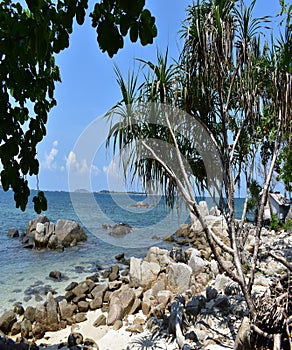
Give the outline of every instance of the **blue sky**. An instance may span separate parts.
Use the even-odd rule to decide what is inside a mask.
[[[143,47],[139,44],[132,44],[127,40],[123,49],[112,59],[100,51],[97,44],[95,31],[92,27],[88,15],[84,25],[80,27],[76,25],[71,36],[69,48],[58,55],[56,59],[61,71],[62,83],[57,85],[55,96],[57,100],[57,106],[51,111],[47,127],[47,135],[38,148],[38,157],[41,165],[39,174],[40,188],[44,190],[68,190],[68,166],[74,167],[77,172],[87,171],[90,166],[91,169],[92,190],[96,191],[108,188],[107,181],[107,176],[111,171],[114,175],[115,169],[110,166],[111,158],[102,148],[96,156],[93,165],[76,158],[74,151],[74,145],[83,131],[94,119],[103,115],[120,99],[119,89],[115,79],[113,66],[114,62],[118,65],[124,75],[134,66],[138,66],[138,62],[135,63],[135,58],[141,58],[155,62],[157,49],[164,52],[167,46],[169,47],[169,56],[176,59],[180,51],[181,45],[178,32],[185,17],[185,8],[192,3],[186,0],[150,0],[145,3],[156,18],[156,22],[158,29],[158,36],[155,40],[153,45]],[[255,9],[255,16],[269,15],[274,16],[278,13],[280,8],[278,0],[258,0]],[[88,14],[93,7],[94,1],[90,0]],[[33,177],[30,181],[31,187],[35,188],[35,180]],[[116,178],[117,191],[119,188],[119,178]]]

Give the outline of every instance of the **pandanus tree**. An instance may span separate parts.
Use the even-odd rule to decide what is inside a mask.
[[[149,179],[155,179],[164,187],[168,200],[178,193],[193,216],[197,217],[220,269],[239,284],[246,301],[251,322],[259,333],[264,334],[257,326],[259,309],[252,296],[252,292],[259,255],[264,210],[267,203],[270,183],[277,164],[277,158],[284,146],[291,150],[291,28],[289,14],[287,18],[286,34],[277,44],[261,42],[261,32],[268,22],[268,17],[253,18],[254,0],[248,8],[240,1],[226,0],[204,0],[188,8],[186,21],[182,30],[184,45],[178,62],[167,67],[167,56],[158,55],[157,64],[143,62],[151,70],[139,90],[139,97],[128,115],[126,107],[124,118],[110,130],[109,139],[119,140],[120,149],[134,143],[136,147],[131,147],[131,156],[124,161],[125,173],[129,170],[141,177],[145,186],[149,185]],[[242,252],[244,244],[243,228],[248,205],[249,194],[255,162],[264,154],[268,169],[259,201],[253,251],[250,260],[250,270],[247,275],[244,271],[245,256]],[[196,197],[197,189],[206,190],[219,205],[226,222],[228,234],[228,244],[219,237],[202,215]],[[246,197],[241,223],[236,226],[235,211],[235,190],[245,181]],[[285,328],[285,317],[281,317],[281,326],[264,331],[277,334]],[[229,255],[234,266],[229,266],[220,254],[219,249]],[[263,152],[266,142],[269,142],[269,152]],[[124,99],[119,103],[119,107],[128,102]],[[113,119],[114,108],[109,114]]]

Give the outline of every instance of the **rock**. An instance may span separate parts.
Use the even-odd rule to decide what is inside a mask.
[[[32,334],[32,325],[30,321],[26,319],[24,319],[21,323],[21,336],[24,338],[29,339]]]
[[[113,325],[112,328],[112,329],[116,331],[120,329],[123,325],[123,322],[120,320],[116,320]]]
[[[160,266],[158,263],[145,261],[142,261],[144,260],[133,257],[131,257],[130,262],[130,280],[133,284],[135,286],[149,287],[153,281],[155,281],[160,271]]]
[[[49,277],[55,280],[56,280],[60,281],[62,276],[61,272],[59,271],[52,271],[49,273]]]
[[[84,282],[81,282],[75,287],[71,290],[74,295],[78,297],[78,296],[85,295],[89,292],[89,288],[90,289],[88,284],[87,281],[82,281]]]
[[[117,280],[119,277],[119,266],[117,265],[113,265],[115,266],[111,266],[111,268],[110,273],[108,278],[110,282],[113,281]]]
[[[74,304],[68,304],[67,300],[66,299],[62,299],[58,304],[60,315],[61,320],[66,320],[71,319],[73,315],[77,310],[77,306]]]
[[[4,334],[8,334],[11,330],[12,325],[17,321],[16,316],[13,311],[5,311],[0,318],[0,332],[1,330]]]
[[[77,313],[75,316],[74,314],[74,319],[76,323],[80,323],[86,321],[87,319],[86,313],[82,312]]]
[[[101,326],[106,325],[106,316],[103,314],[102,314],[94,321],[93,325],[94,327],[98,327]]]
[[[119,261],[123,261],[125,258],[125,254],[123,253],[119,253],[121,254],[117,254],[115,257],[116,260]]]
[[[57,309],[57,303],[53,296],[51,292],[49,292],[47,296],[46,307],[46,323],[47,329],[53,331],[58,330],[58,323],[59,321]]]
[[[18,229],[10,229],[8,232],[8,236],[12,238],[16,238],[19,237],[19,233]]]
[[[208,206],[206,201],[200,201],[199,204],[199,209],[202,216],[205,217],[209,215],[209,211]]]
[[[181,263],[172,263],[168,266],[167,271],[167,282],[169,287],[171,291],[178,294],[186,292],[187,289],[189,289],[192,271],[191,267],[185,264]]]
[[[36,229],[37,223],[43,223],[49,222],[49,219],[45,216],[39,216],[29,222],[26,228],[26,232],[29,234],[34,232]]]
[[[28,306],[25,311],[24,314],[24,318],[28,320],[32,323],[35,321],[36,309],[34,307],[30,306]]]
[[[78,302],[78,308],[79,312],[87,312],[89,308],[89,305],[87,301],[82,301]]]
[[[224,291],[225,295],[234,295],[239,294],[241,290],[240,289],[240,285],[239,287],[238,283],[234,282],[231,282],[229,283],[225,286]]]
[[[78,286],[78,283],[76,282],[71,282],[65,289],[65,291],[70,291],[74,289],[74,288]]]
[[[12,325],[11,330],[11,335],[13,336],[20,333],[21,331],[21,322],[16,322]],[[0,347],[1,349],[1,345]]]
[[[149,262],[150,263],[155,263],[159,264],[160,268],[163,269],[169,264],[171,260],[169,256],[169,251],[165,249],[162,249],[158,247],[150,247],[144,260]]]
[[[188,259],[187,253],[180,247],[173,247],[169,254],[172,259],[176,262],[179,262],[186,263]]]
[[[160,290],[159,292],[158,290],[156,297],[159,304],[161,304],[161,303],[166,306],[171,299],[172,295],[171,291],[167,290]]]
[[[149,203],[148,203],[144,201],[138,201],[131,205],[132,207],[141,208],[147,208],[149,207]]]
[[[212,286],[208,286],[206,289],[206,297],[207,301],[209,301],[216,298],[218,294],[218,291],[214,288]]]
[[[56,250],[61,249],[59,246],[59,244],[57,236],[53,233],[54,234],[50,235],[47,245],[48,248],[52,250]]]
[[[112,302],[112,305],[110,306],[108,314],[107,325],[112,325],[118,320],[122,320],[123,316],[123,309],[121,305],[117,302]]]
[[[91,296],[94,298],[99,297],[103,298],[105,293],[108,289],[109,287],[108,283],[103,283],[96,285],[91,291]]]
[[[74,347],[83,343],[83,338],[82,334],[77,332],[73,332],[68,336],[67,345],[69,349]]]
[[[22,307],[21,303],[16,303],[14,306],[13,312],[18,315],[20,315],[20,316],[24,314],[25,310],[23,306]]]
[[[35,339],[42,339],[44,337],[45,331],[43,324],[40,322],[39,321],[35,322],[32,326],[32,333]]]
[[[132,307],[136,298],[136,295],[132,288],[131,289],[128,285],[124,285],[118,290],[113,292],[110,301],[109,312],[110,314],[111,306],[117,302],[121,305],[122,309],[123,317],[124,317],[128,314]]]
[[[224,295],[218,295],[215,301],[214,306],[220,309],[226,313],[228,313],[230,308],[230,303],[228,297]]]
[[[206,270],[207,266],[209,266],[209,262],[205,260],[198,256],[197,255],[196,250],[195,250],[193,251],[192,251],[188,264],[191,268],[193,273],[196,274],[203,272]]]
[[[215,288],[216,288],[218,292],[224,292],[224,290],[227,284],[229,284],[233,282],[229,277],[223,274],[219,274],[216,276],[215,283]]]
[[[124,223],[120,223],[113,226],[111,232],[109,234],[110,236],[117,237],[122,237],[128,234],[132,231],[132,229],[130,225]]]
[[[68,247],[76,243],[76,244],[80,242],[88,240],[87,239],[87,237],[84,231],[77,222],[68,220],[58,220],[56,223],[55,229],[55,233],[58,239],[58,242],[64,246],[64,247]]]
[[[93,339],[87,338],[84,340],[83,349],[84,350],[99,350],[99,346],[97,344]]]
[[[132,324],[134,325],[129,325],[126,329],[126,331],[134,333],[142,333],[144,330],[142,325],[138,324]]]
[[[191,226],[188,224],[182,224],[177,230],[175,233],[177,237],[179,237],[188,238],[190,234],[190,230]]]
[[[89,306],[91,310],[95,310],[102,307],[103,305],[103,299],[101,295],[98,296],[97,296],[90,302]]]
[[[206,299],[202,296],[194,296],[186,305],[186,313],[191,316],[194,317],[195,317],[201,312],[202,308],[204,308],[206,304]]]
[[[233,349],[236,350],[252,350],[251,341],[251,335],[250,322],[248,317],[244,317],[242,321],[242,323],[236,336],[236,337]]]

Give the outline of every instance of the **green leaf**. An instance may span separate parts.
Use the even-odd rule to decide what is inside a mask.
[[[130,38],[131,42],[136,42],[138,38],[139,26],[140,25],[136,22],[131,26],[130,33]]]

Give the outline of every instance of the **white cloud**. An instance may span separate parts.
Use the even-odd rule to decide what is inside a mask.
[[[79,174],[85,174],[91,172],[93,176],[96,176],[100,174],[100,171],[97,166],[93,165],[89,165],[86,159],[85,158],[80,160],[78,160],[76,154],[72,151],[71,150],[69,154],[66,158],[66,167],[68,171],[75,172]]]
[[[54,162],[56,157],[58,153],[57,145],[58,147],[58,142],[59,141],[55,140],[49,153],[49,154],[46,153],[43,161],[41,164],[44,169],[52,170],[56,170],[57,168],[57,164]]]

